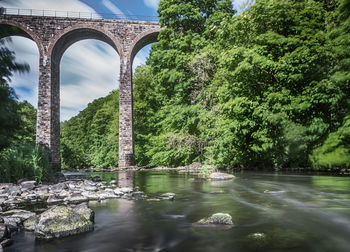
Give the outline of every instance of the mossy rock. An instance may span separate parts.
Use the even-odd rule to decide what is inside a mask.
[[[39,239],[46,239],[59,238],[81,233],[93,230],[93,223],[90,219],[86,219],[87,215],[80,214],[72,208],[68,206],[55,206],[42,213],[38,218],[36,223],[35,230],[35,237]]]
[[[214,214],[208,218],[205,218],[200,220],[195,224],[208,225],[228,225],[232,226],[233,224],[231,215],[227,213],[216,213]]]

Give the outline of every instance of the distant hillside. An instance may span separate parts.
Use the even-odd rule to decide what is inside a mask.
[[[61,148],[62,166],[64,169],[71,168],[96,167],[116,167],[118,162],[118,130],[119,108],[119,89],[111,92],[108,96],[94,100],[93,102],[89,103],[87,108],[82,111],[76,116],[61,124]]]

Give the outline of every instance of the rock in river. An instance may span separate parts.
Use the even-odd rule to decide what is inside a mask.
[[[209,180],[227,180],[235,178],[235,176],[231,174],[216,172],[212,173],[211,173],[209,178],[211,179]]]
[[[216,213],[214,214],[208,218],[202,219],[201,220],[197,222],[197,224],[201,224],[208,225],[212,224],[217,225],[217,224],[222,225],[233,225],[232,218],[230,214],[224,213]]]
[[[35,229],[35,237],[41,239],[46,239],[59,238],[81,233],[93,230],[93,222],[85,217],[89,216],[81,209],[78,211],[69,206],[54,206],[46,211],[39,215],[38,218]]]

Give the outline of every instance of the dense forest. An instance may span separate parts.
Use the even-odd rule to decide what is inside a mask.
[[[134,111],[135,157],[137,166],[173,166],[185,165],[197,161],[217,167],[266,168],[310,167],[317,169],[350,167],[350,0],[284,0],[257,0],[249,9],[237,14],[233,8],[231,0],[161,0],[158,9],[161,25],[167,27],[159,33],[159,42],[153,45],[146,65],[136,69],[133,79],[134,89]],[[65,168],[98,167],[116,167],[118,162],[118,91],[113,91],[109,96],[96,100],[77,116],[62,124],[61,137],[63,163]]]
[[[29,65],[25,64],[21,64],[16,62],[14,53],[4,46],[4,40],[0,40],[0,131],[0,182],[15,182],[20,178],[34,179],[38,181],[48,180],[51,175],[51,170],[47,153],[44,147],[36,146],[35,141],[36,115],[36,109],[26,101],[20,102],[13,88],[8,85],[14,72],[24,72],[29,71]],[[0,29],[0,37],[5,37],[8,31],[5,29]],[[17,29],[15,28],[7,28],[10,29]]]

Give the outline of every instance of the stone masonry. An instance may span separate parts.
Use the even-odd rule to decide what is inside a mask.
[[[157,41],[158,34],[161,29],[159,23],[155,22],[95,19],[51,17],[43,16],[9,15],[0,14],[0,27],[11,26],[19,27],[7,36],[17,35],[26,37],[33,40],[37,45],[40,53],[38,98],[37,119],[36,142],[46,146],[50,154],[50,159],[55,171],[59,172],[61,167],[60,160],[60,92],[59,67],[61,58],[66,49],[75,42],[85,39],[97,39],[105,42],[112,46],[118,53],[120,57],[120,79],[119,136],[119,167],[125,168],[134,165],[133,109],[132,64],[134,57],[139,50],[146,45]]]

